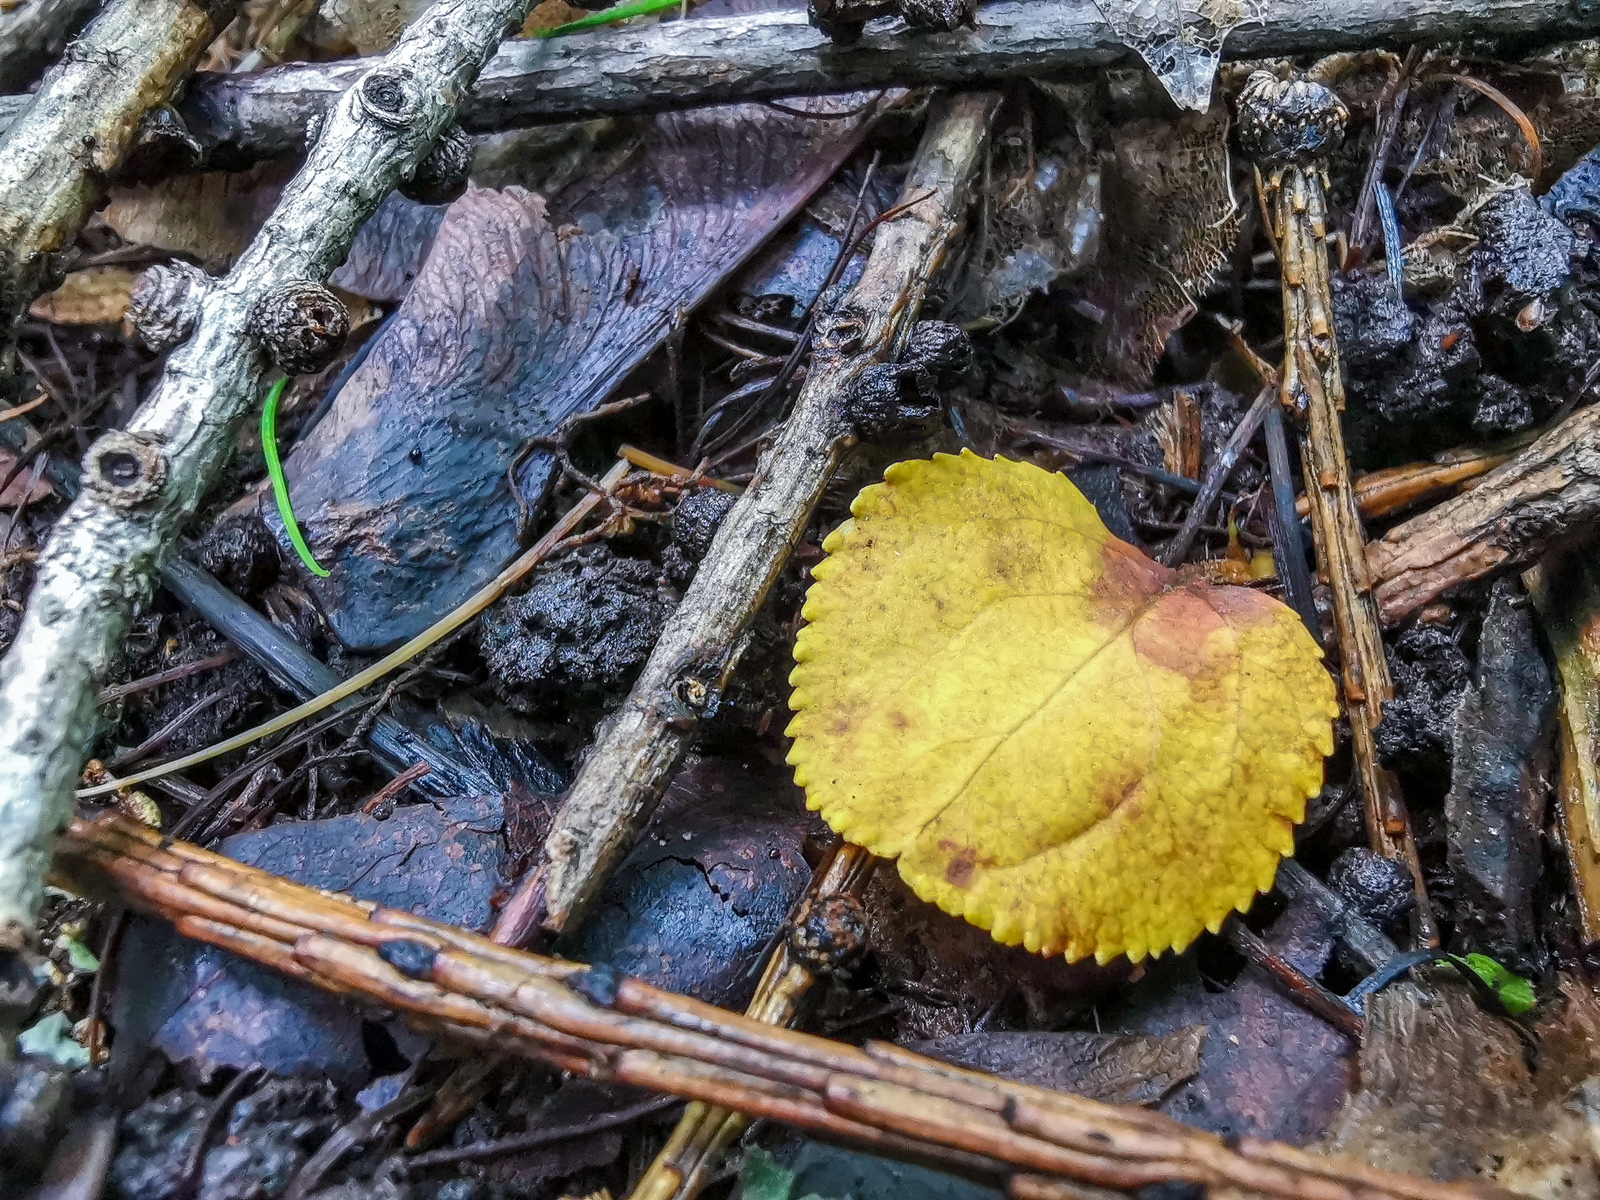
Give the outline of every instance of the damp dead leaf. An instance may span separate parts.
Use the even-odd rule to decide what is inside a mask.
[[[70,273],[56,289],[35,299],[30,307],[30,317],[60,325],[120,324],[127,311],[134,279],[134,273],[122,267],[93,267]]]
[[[1034,466],[964,454],[896,464],[854,500],[852,518],[826,539],[795,650],[791,762],[813,808],[843,837],[889,859],[920,897],[991,932],[997,941],[1067,958],[1131,959],[1185,946],[1270,885],[1332,749],[1333,685],[1315,644],[1291,610],[1264,594],[1173,572],[1108,534],[1091,504],[1065,478]]]

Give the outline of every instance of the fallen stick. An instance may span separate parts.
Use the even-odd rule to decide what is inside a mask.
[[[1258,167],[1258,185],[1268,211],[1281,274],[1285,355],[1278,383],[1283,408],[1299,428],[1302,465],[1318,567],[1331,592],[1344,704],[1351,731],[1355,772],[1360,784],[1369,842],[1374,851],[1407,864],[1416,890],[1415,921],[1419,943],[1436,945],[1437,935],[1408,816],[1394,781],[1378,761],[1374,731],[1394,691],[1380,634],[1342,431],[1345,397],[1330,294],[1326,204],[1327,155],[1340,139],[1349,113],[1331,90],[1300,78],[1283,81],[1261,70],[1252,75],[1239,99],[1239,137]]]
[[[15,90],[26,87],[51,60],[58,56],[69,38],[98,5],[97,0],[25,0],[19,6],[0,13],[0,89]]]
[[[950,33],[908,32],[902,24],[870,27],[854,44],[834,44],[809,24],[803,10],[612,28],[556,39],[509,42],[489,64],[460,110],[467,132],[489,132],[581,117],[913,85],[981,86],[1020,76],[1051,76],[1098,67],[1129,56],[1095,6],[1042,0],[992,0],[978,8],[976,29]],[[1566,0],[1355,0],[1337,5],[1305,5],[1292,0],[1268,0],[1262,20],[1237,27],[1225,43],[1229,58],[1246,58],[1440,42],[1513,43],[1520,48],[1593,34],[1592,20]],[[219,167],[235,167],[263,158],[300,152],[306,130],[366,69],[359,61],[290,65],[237,75],[201,74],[180,108],[189,130]],[[0,126],[12,99],[0,96]]]
[[[211,5],[184,0],[112,0],[47,76],[0,137],[0,398],[14,393],[14,328],[50,277],[53,255],[69,246],[103,196],[106,179],[115,172],[139,136],[141,118],[149,108],[165,102],[207,45],[231,18],[235,4],[225,0]]]
[[[1435,497],[1437,493],[1470,490],[1481,477],[1508,460],[1509,453],[1468,450],[1439,461],[1418,463],[1368,472],[1351,479],[1358,514],[1364,519],[1384,517],[1404,508]],[[1310,514],[1310,502],[1302,495],[1296,500],[1295,509],[1302,518]]]
[[[1587,532],[1600,514],[1600,404],[1583,408],[1481,479],[1473,489],[1436,506],[1395,527],[1367,547],[1367,562],[1381,621],[1392,626],[1451,587],[1533,562],[1554,545]]]
[[[1012,1195],[1060,1195],[1068,1180],[1127,1190],[1171,1180],[1235,1188],[1283,1200],[1508,1200],[1510,1192],[1473,1182],[1443,1183],[1402,1175],[1249,1137],[1226,1139],[1138,1107],[1106,1104],[950,1066],[883,1043],[855,1047],[787,1030],[648,986],[611,970],[514,951],[451,926],[294,884],[156,832],[114,812],[91,823],[75,819],[60,845],[55,878],[71,888],[109,897],[173,922],[179,932],[341,995],[400,1011],[423,1032],[602,1080],[631,1084],[853,1141],[879,1153],[928,1157],[1013,1181]]]
[[[808,522],[852,435],[844,402],[855,379],[872,364],[894,355],[897,340],[910,331],[926,288],[964,214],[965,180],[982,154],[996,97],[971,93],[951,100],[933,117],[902,189],[907,211],[880,226],[862,278],[844,302],[818,316],[811,367],[791,415],[743,493],[723,521],[692,582],[621,708],[606,720],[554,820],[538,862],[500,913],[493,936],[507,945],[523,945],[538,929],[557,932],[576,922],[653,811],[694,735],[702,715],[714,706],[741,653],[749,627]]]
[[[331,111],[301,172],[287,185],[279,205],[226,278],[194,281],[184,317],[193,334],[170,354],[159,386],[122,431],[103,435],[85,459],[84,490],[61,517],[37,563],[37,581],[11,650],[0,665],[0,948],[15,948],[31,935],[52,843],[71,812],[72,790],[94,728],[94,697],[100,679],[119,646],[134,605],[148,595],[160,562],[231,454],[231,425],[264,394],[269,362],[260,305],[305,294],[304,280],[323,280],[345,255],[355,232],[390,191],[421,164],[454,116],[455,104],[512,22],[523,18],[528,0],[436,0]],[[275,350],[293,370],[295,345],[321,328],[322,314],[315,306]]]

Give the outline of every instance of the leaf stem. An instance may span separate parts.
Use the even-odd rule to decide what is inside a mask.
[[[263,450],[277,508],[291,542],[303,564],[316,576],[327,578],[331,573],[316,562],[302,534],[293,514],[286,481],[278,454],[275,427],[279,401],[287,382],[285,377],[274,383],[268,394],[262,410],[260,430]]]

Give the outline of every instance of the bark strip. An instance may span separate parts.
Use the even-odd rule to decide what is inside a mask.
[[[293,281],[325,279],[346,253],[356,230],[426,153],[454,116],[455,106],[512,22],[522,20],[528,0],[437,0],[331,112],[314,149],[267,222],[228,277],[214,282],[200,300],[191,338],[172,353],[156,391],[122,431],[106,435],[87,455],[83,491],[59,521],[38,561],[37,583],[11,650],[0,665],[0,947],[16,947],[31,934],[52,844],[70,814],[73,786],[93,732],[95,690],[125,631],[134,606],[148,597],[161,560],[231,453],[230,425],[264,395],[268,357],[246,326],[257,300]]]
[[[833,44],[799,12],[776,12],[614,28],[557,39],[509,42],[485,69],[476,88],[462,103],[461,124],[471,133],[586,117],[906,85],[981,86],[1020,76],[1048,76],[1100,66],[1129,56],[1093,3],[1049,0],[992,0],[978,8],[976,29],[950,33],[908,32],[902,24],[873,25],[855,44]],[[1241,58],[1455,41],[1518,51],[1593,33],[1593,24],[1571,0],[1353,0],[1335,5],[1305,5],[1293,0],[1267,0],[1262,22],[1242,25],[1228,36],[1226,53]],[[223,167],[300,151],[304,130],[362,74],[362,63],[295,64],[239,75],[202,74],[180,109],[192,133]],[[9,97],[0,97],[0,125],[5,121]]]
[[[1367,562],[1380,617],[1385,625],[1393,625],[1455,585],[1528,564],[1565,540],[1586,534],[1600,516],[1600,404],[1581,409],[1481,479],[1473,489],[1428,510],[1394,528],[1366,548]]]
[[[751,483],[722,523],[710,550],[621,709],[607,719],[554,820],[540,859],[500,914],[493,936],[505,944],[522,945],[539,927],[555,933],[577,922],[652,812],[679,764],[704,713],[714,706],[743,649],[747,631],[808,522],[846,446],[850,431],[842,406],[852,382],[867,366],[893,356],[897,341],[916,318],[926,288],[964,214],[965,182],[982,152],[997,97],[979,92],[952,99],[931,121],[904,187],[902,200],[922,200],[880,228],[862,278],[842,304],[819,317],[811,368],[792,414],[776,442],[763,456]]]
[[[1600,945],[1600,821],[1600,567],[1594,562],[1594,541],[1567,551],[1551,553],[1523,576],[1538,611],[1555,658],[1560,684],[1560,740],[1559,825],[1569,864],[1583,945]]]

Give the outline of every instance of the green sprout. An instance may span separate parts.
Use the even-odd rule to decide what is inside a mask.
[[[531,36],[543,38],[557,37],[617,21],[679,7],[682,0],[630,0],[630,1],[550,29],[536,32]]]
[[[316,562],[299,528],[292,511],[287,484],[278,454],[275,427],[279,401],[287,382],[286,377],[274,383],[268,394],[262,411],[260,428],[264,454],[277,508],[289,537],[303,564],[317,577],[329,577],[331,573]]]
[[[1494,991],[1509,1014],[1516,1016],[1527,1012],[1534,1007],[1535,997],[1531,983],[1526,979],[1514,973],[1492,958],[1478,953],[1470,953],[1465,955],[1462,961],[1480,980]]]

